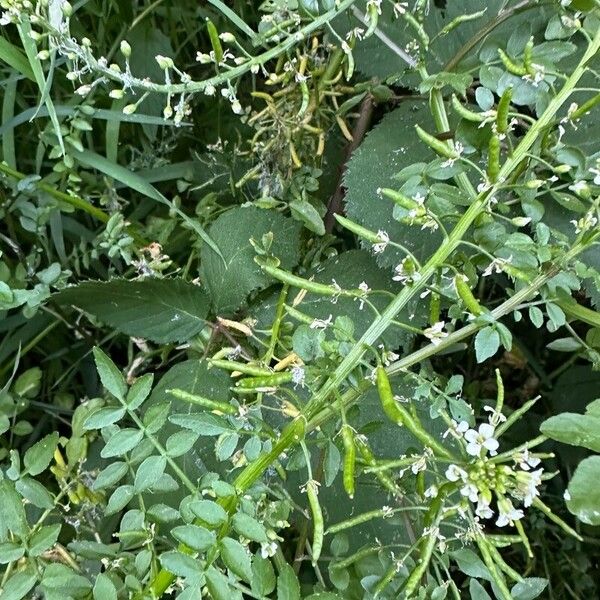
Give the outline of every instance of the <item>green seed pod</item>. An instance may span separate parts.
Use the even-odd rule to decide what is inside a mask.
[[[267,376],[249,377],[242,379],[236,383],[236,386],[243,389],[251,389],[276,387],[285,383],[292,381],[292,372],[280,372],[282,373],[277,373]]]
[[[452,107],[458,116],[468,121],[472,122],[476,122],[480,123],[486,120],[487,116],[483,113],[478,113],[470,110],[465,107],[460,101],[455,94],[453,94],[451,100]]]
[[[507,71],[512,74],[521,77],[527,74],[527,71],[524,65],[520,65],[514,62],[503,50],[499,48],[498,53],[502,63]]]
[[[207,18],[206,22],[207,26],[207,30],[214,53],[216,63],[219,64],[223,61],[223,51],[222,47],[216,27],[212,21]]]
[[[504,91],[499,101],[497,110],[496,123],[496,129],[499,134],[506,134],[508,130],[508,117],[513,88],[508,86]]]
[[[484,312],[483,309],[473,294],[466,280],[463,275],[457,274],[454,278],[454,284],[458,295],[469,312],[477,317]]]
[[[350,499],[354,498],[355,488],[355,474],[356,452],[356,447],[354,441],[354,435],[351,427],[347,423],[343,423],[341,431],[344,449],[343,476],[343,482],[344,488]]]
[[[498,134],[492,134],[489,141],[488,152],[488,157],[487,176],[490,182],[494,183],[498,180],[498,176],[500,171],[500,140]]]
[[[218,411],[224,414],[235,415],[238,413],[237,408],[225,402],[215,401],[204,397],[189,393],[180,389],[168,389],[167,393],[174,396],[179,399],[184,401],[207,409],[211,411]]]
[[[532,63],[532,55],[534,44],[534,39],[532,35],[526,45],[523,52],[523,60],[525,69],[527,73],[532,75],[536,73]]]
[[[313,523],[312,561],[312,565],[316,565],[320,557],[323,545],[324,529],[324,523],[322,511],[318,499],[318,490],[316,482],[313,479],[307,482],[306,490]]]
[[[419,125],[415,125],[415,127],[418,137],[438,154],[446,158],[453,160],[457,160],[460,156],[458,152],[443,142],[424,130]]]
[[[379,188],[377,191],[387,198],[391,200],[396,204],[401,207],[409,211],[414,210],[421,208],[421,206],[416,201],[402,193],[388,188]]]

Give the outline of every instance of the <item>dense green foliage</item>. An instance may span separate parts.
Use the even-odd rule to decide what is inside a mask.
[[[600,374],[600,1],[414,0],[229,0],[79,0],[0,0],[1,138],[0,197],[0,600],[240,599],[284,600],[597,598],[600,594]]]

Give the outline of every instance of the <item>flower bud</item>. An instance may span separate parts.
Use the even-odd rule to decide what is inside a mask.
[[[62,12],[64,16],[68,18],[72,15],[73,9],[71,4],[65,0],[65,1],[62,2],[61,7]]]
[[[123,109],[123,113],[127,115],[130,115],[134,113],[137,109],[137,105],[135,104],[128,104],[130,105],[126,105]]]
[[[172,68],[173,68],[174,64],[172,59],[161,55],[157,55],[156,54],[155,59],[159,66],[162,70],[166,70]]]
[[[125,40],[122,40],[120,44],[120,50],[123,55],[125,58],[129,58],[131,54],[131,47],[129,43]]]
[[[109,92],[109,97],[113,99],[122,99],[124,96],[124,90],[120,89],[114,89]]]

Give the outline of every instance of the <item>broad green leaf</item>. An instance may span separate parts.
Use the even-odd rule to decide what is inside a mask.
[[[591,456],[581,461],[578,466],[568,486],[568,492],[569,498],[566,502],[569,511],[580,519],[583,523],[591,525],[600,525],[600,487],[598,483],[600,480],[600,456]]]
[[[215,527],[224,523],[227,519],[227,512],[218,504],[210,500],[198,500],[190,503],[189,508],[197,517],[212,527]]]
[[[166,439],[166,446],[167,454],[171,457],[177,457],[186,454],[194,445],[197,441],[200,434],[193,431],[178,431]]]
[[[131,485],[121,485],[112,494],[109,499],[105,511],[105,515],[110,515],[120,511],[127,506],[134,496],[134,487]]]
[[[600,453],[600,416],[596,416],[591,414],[562,413],[549,418],[541,424],[540,429],[543,434],[557,441],[572,445],[581,446]]]
[[[289,564],[285,564],[282,568],[277,578],[277,600],[300,600],[301,596],[300,591],[300,585],[297,577],[293,569]]]
[[[128,472],[128,465],[124,462],[113,462],[100,472],[97,477],[92,486],[92,490],[101,490],[112,486],[118,483]]]
[[[199,552],[203,552],[214,546],[217,540],[215,533],[201,526],[193,525],[192,524],[175,527],[171,530],[171,533],[175,539],[189,547]]]
[[[515,600],[533,600],[541,595],[548,585],[548,580],[543,578],[525,578],[523,581],[519,582],[512,587],[511,592],[512,598]]]
[[[224,432],[231,430],[231,427],[225,419],[216,415],[209,413],[193,413],[189,414],[176,414],[169,416],[169,421],[174,424],[191,430],[203,436],[217,436]]]
[[[482,561],[473,551],[466,548],[464,548],[451,553],[451,556],[456,563],[461,571],[470,577],[474,577],[487,580],[492,582],[492,577],[488,569]]]
[[[201,566],[199,561],[191,556],[177,551],[171,551],[160,554],[160,561],[163,567],[172,574],[182,577],[197,577],[201,572]]]
[[[53,508],[54,504],[53,498],[50,492],[38,481],[30,477],[23,476],[15,482],[15,488],[19,494],[29,502],[38,508],[47,509]]]
[[[404,167],[419,162],[428,162],[435,158],[434,152],[412,133],[416,122],[427,130],[431,129],[431,115],[426,103],[422,101],[407,101],[394,111],[386,115],[378,125],[372,129],[348,163],[344,178],[344,182],[347,192],[345,199],[347,216],[360,225],[375,232],[382,230],[388,234],[391,240],[401,243],[421,260],[427,258],[438,248],[442,238],[438,231],[424,230],[418,225],[409,226],[393,218],[394,203],[377,193],[379,188],[400,189],[400,182],[394,178]],[[396,266],[406,255],[398,249],[388,245],[383,252],[377,255],[377,262],[384,266]],[[361,242],[370,249],[372,244]]]
[[[150,373],[147,373],[136,379],[129,391],[126,398],[126,403],[130,410],[134,410],[140,407],[149,395],[151,391],[154,379],[154,375]]]
[[[39,556],[54,546],[57,540],[61,530],[61,524],[55,524],[53,525],[46,525],[41,527],[29,540],[28,544],[29,548],[28,553],[31,556]]]
[[[99,348],[95,347],[93,351],[96,367],[102,383],[108,392],[120,400],[124,400],[125,395],[127,391],[127,386],[122,374],[110,358]]]
[[[94,600],[118,600],[117,591],[111,579],[104,573],[99,573],[96,578],[93,589],[93,596]]]
[[[26,596],[33,588],[37,581],[37,575],[30,566],[23,571],[19,571],[12,575],[3,586],[2,595],[2,600],[20,600]]]
[[[274,591],[276,584],[276,579],[273,567],[269,559],[263,558],[259,551],[252,557],[252,578],[251,585],[253,592],[261,596],[267,596]]]
[[[137,469],[134,482],[134,486],[136,493],[152,488],[153,484],[161,477],[165,470],[166,466],[166,458],[162,456],[150,456],[143,461]]]
[[[125,415],[126,409],[122,407],[106,407],[98,410],[91,414],[84,422],[83,427],[87,430],[100,429],[109,425],[111,425],[119,421]]]
[[[55,432],[44,437],[26,451],[23,460],[24,465],[28,473],[33,476],[40,474],[48,467],[52,459],[58,443],[59,437],[59,433]]]
[[[6,539],[6,530],[11,531],[22,537],[27,533],[27,521],[23,504],[21,497],[15,490],[12,483],[5,479],[0,480],[0,539]]]
[[[25,549],[22,544],[19,544],[11,542],[6,542],[4,543],[0,543],[0,564],[7,564],[18,560],[23,557],[25,553]]]
[[[143,438],[143,434],[140,430],[131,428],[125,428],[115,433],[108,441],[100,453],[102,458],[109,458],[123,455],[132,450],[140,443]]]
[[[242,600],[242,595],[240,591],[230,586],[225,576],[218,570],[211,566],[206,573],[206,583],[210,596],[214,600]]]
[[[95,316],[117,330],[130,336],[141,337],[160,343],[167,343],[188,340],[199,332],[205,325],[205,318],[208,312],[208,299],[205,292],[197,286],[178,279],[151,279],[139,281],[115,280],[104,282],[85,282],[62,291],[54,297],[58,302],[72,304]]]
[[[230,571],[242,579],[249,583],[252,581],[252,576],[251,557],[246,547],[236,540],[225,536],[221,541],[221,556],[223,561]]]
[[[476,579],[472,578],[469,583],[469,591],[471,600],[491,600],[491,598],[484,588]]]
[[[259,245],[264,234],[273,233],[273,241],[269,251],[281,261],[281,268],[292,269],[299,261],[299,237],[300,225],[295,221],[285,217],[274,211],[252,207],[236,207],[221,215],[211,226],[210,235],[220,250],[223,260],[210,247],[204,246],[202,252],[201,275],[210,293],[212,304],[218,314],[230,314],[245,304],[247,297],[251,292],[265,288],[274,281],[264,273],[254,259],[256,252],[249,240],[254,239]]]
[[[265,528],[254,518],[242,512],[237,512],[232,519],[232,524],[237,533],[250,540],[261,543],[268,541]]]
[[[480,363],[495,355],[500,345],[500,337],[497,331],[493,327],[489,326],[480,330],[475,337],[475,347],[477,362]]]

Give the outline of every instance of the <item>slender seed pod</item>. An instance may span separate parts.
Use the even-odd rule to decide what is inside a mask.
[[[208,18],[206,22],[207,26],[207,30],[214,53],[216,63],[219,64],[223,61],[223,51],[221,43],[219,37],[218,32],[213,22]]]
[[[488,152],[488,157],[487,176],[489,181],[493,183],[497,181],[500,169],[500,140],[498,134],[492,134],[489,141]]]
[[[398,191],[387,188],[379,188],[377,191],[387,198],[393,201],[394,203],[407,210],[416,210],[422,207],[415,200]]]
[[[434,549],[438,539],[438,533],[437,524],[440,520],[438,515],[435,520],[436,526],[432,527],[428,535],[422,540],[419,558],[417,564],[408,577],[404,589],[405,598],[411,598],[419,585],[423,576],[428,568]]]
[[[415,125],[415,127],[418,137],[438,154],[448,159],[455,160],[460,157],[459,153],[451,147],[424,130],[419,125]]]
[[[425,446],[430,448],[436,456],[447,458],[451,458],[451,453],[427,431],[423,427],[418,418],[413,416],[408,410],[395,400],[391,387],[387,373],[383,367],[379,366],[376,371],[376,377],[377,387],[382,407],[385,413],[391,421],[399,425],[403,425]]]
[[[376,554],[380,551],[380,545],[370,547],[366,547],[361,549],[354,554],[338,562],[331,563],[330,568],[333,569],[344,569],[350,566],[356,562],[366,557]]]
[[[375,587],[373,593],[373,598],[379,598],[380,595],[394,578],[397,574],[397,566],[395,562],[393,562],[384,575],[379,581]]]
[[[379,15],[377,5],[371,2],[368,7],[367,13],[369,26],[364,35],[364,39],[370,37],[374,32],[377,27],[378,23],[378,19]]]
[[[508,130],[508,117],[511,99],[512,99],[513,88],[508,86],[504,91],[498,103],[496,118],[496,129],[499,134],[506,134]]]
[[[367,465],[373,467],[377,465],[377,461],[368,445],[358,436],[356,439],[356,445],[360,453],[362,458]],[[392,478],[386,473],[378,470],[375,474],[377,479],[384,488],[394,496],[398,496],[399,492],[399,488],[394,482]]]
[[[468,121],[472,122],[476,122],[480,123],[486,120],[489,116],[487,116],[483,113],[478,113],[470,110],[465,107],[460,101],[455,94],[453,94],[451,100],[452,107],[458,116]]]
[[[271,370],[266,368],[229,360],[211,359],[209,361],[209,367],[216,367],[224,370],[237,372],[254,376],[269,376],[273,374]]]
[[[292,372],[280,372],[268,376],[250,377],[242,379],[236,383],[236,386],[243,389],[252,389],[268,387],[276,387],[285,383],[292,381]]]
[[[309,480],[306,486],[307,495],[312,517],[313,525],[312,559],[312,564],[316,565],[319,559],[322,550],[324,533],[324,524],[322,511],[318,499],[318,492],[317,483],[313,480]]]
[[[432,292],[430,303],[430,324],[432,325],[440,321],[441,305],[441,299],[440,294],[436,293],[437,292]]]
[[[570,120],[575,121],[580,118],[588,112],[593,108],[600,103],[600,93],[587,101],[574,111],[570,115]]]
[[[350,499],[353,499],[355,491],[355,474],[356,452],[356,447],[354,441],[354,435],[351,427],[347,423],[343,423],[341,431],[344,449],[343,476],[343,482],[344,488]]]
[[[514,62],[503,50],[499,48],[498,52],[500,59],[504,66],[507,71],[512,74],[521,77],[527,74],[527,71],[524,65],[520,65]]]
[[[238,414],[238,410],[233,406],[225,402],[221,402],[212,400],[198,395],[192,394],[180,389],[168,389],[167,393],[174,396],[179,399],[184,401],[207,409],[211,411],[217,411],[225,414],[234,415]]]
[[[534,39],[532,35],[526,45],[523,52],[523,58],[524,66],[528,74],[535,75],[535,68],[533,67],[532,56],[534,44]]]
[[[309,104],[310,96],[308,86],[306,81],[304,78],[300,78],[299,82],[300,90],[301,88],[302,100],[301,105],[297,115],[297,119],[301,117],[305,114]]]
[[[345,76],[347,81],[351,79],[354,72],[355,64],[354,58],[353,56],[352,49],[348,49],[350,50],[346,53],[347,60],[347,64]]]
[[[458,295],[469,312],[475,316],[481,315],[484,311],[483,309],[473,294],[464,276],[458,273],[454,278],[454,284]]]
[[[419,471],[416,476],[416,491],[419,495],[421,498],[425,498],[425,472],[423,471]]]
[[[381,243],[381,239],[378,234],[372,231],[357,224],[351,220],[338,214],[334,214],[335,218],[339,224],[353,233],[373,244]]]

